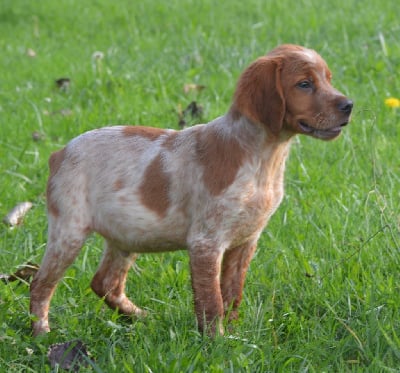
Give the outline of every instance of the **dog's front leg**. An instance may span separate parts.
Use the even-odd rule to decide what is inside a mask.
[[[225,316],[229,316],[229,320],[235,320],[238,316],[238,309],[242,299],[242,293],[246,274],[251,260],[256,249],[256,242],[252,241],[226,251],[223,258],[221,278],[221,288],[223,300]]]
[[[213,336],[217,334],[223,335],[222,319],[223,317],[223,303],[220,286],[220,277],[222,253],[217,252],[211,248],[198,247],[194,248],[192,247],[190,251],[190,265],[191,269],[192,285],[194,296],[194,304],[199,330]]]

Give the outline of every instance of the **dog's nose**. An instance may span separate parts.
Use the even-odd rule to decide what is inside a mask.
[[[347,98],[346,98],[342,100],[341,100],[338,106],[338,109],[344,113],[346,114],[350,114],[352,110],[353,106],[353,101]]]

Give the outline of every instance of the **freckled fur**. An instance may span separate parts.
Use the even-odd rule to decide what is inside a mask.
[[[330,85],[330,69],[317,53],[299,46],[283,45],[258,59],[245,70],[239,79],[231,107],[226,114],[208,123],[177,131],[135,126],[107,127],[87,132],[74,139],[63,149],[49,157],[50,172],[47,191],[49,227],[47,249],[40,268],[31,284],[31,313],[36,316],[32,326],[34,335],[49,331],[48,314],[50,302],[58,282],[78,254],[88,235],[94,231],[105,237],[106,244],[102,260],[91,284],[93,291],[111,307],[129,315],[144,315],[143,311],[128,299],[125,293],[125,285],[129,269],[139,253],[186,249],[189,253],[195,313],[200,330],[212,334],[223,333],[222,320],[225,315],[232,319],[237,317],[247,270],[262,231],[282,200],[285,163],[293,136],[301,133],[322,139],[332,139],[340,133],[340,128],[349,121],[352,103]],[[318,89],[312,90],[298,88],[298,82],[309,78]]]

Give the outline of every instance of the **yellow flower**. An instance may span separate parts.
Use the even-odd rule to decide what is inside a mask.
[[[390,97],[385,100],[386,107],[387,106],[391,108],[399,108],[400,106],[400,99],[394,98],[395,97]]]

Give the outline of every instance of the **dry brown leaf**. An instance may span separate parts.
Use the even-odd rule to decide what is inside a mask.
[[[185,128],[187,125],[187,117],[190,116],[190,119],[201,118],[203,113],[203,108],[200,104],[199,106],[196,101],[192,101],[183,111],[180,104],[179,103],[178,110],[178,126],[181,128]]]
[[[6,274],[0,274],[0,279],[4,282],[8,283],[9,282],[20,281],[24,281],[29,282],[30,278],[34,276],[37,271],[38,271],[39,267],[38,265],[30,262],[28,262],[20,267],[16,272],[10,275]]]
[[[203,109],[201,105],[198,105],[196,101],[192,101],[186,108],[183,112],[183,116],[184,115],[190,114],[192,118],[199,118],[201,117],[203,113]]]
[[[186,123],[182,109],[182,107],[180,103],[179,102],[177,110],[178,116],[178,127],[182,129],[186,127]]]
[[[85,345],[79,340],[69,341],[69,342],[54,344],[50,346],[47,355],[50,361],[51,368],[56,368],[57,364],[61,368],[67,370],[75,372],[79,371],[81,366],[88,366],[89,354],[87,350]]]
[[[32,140],[36,142],[42,141],[45,137],[42,133],[38,131],[34,131],[33,133],[32,131]]]
[[[55,79],[55,83],[58,88],[63,91],[67,91],[69,89],[71,82],[70,78],[62,77],[64,78],[60,78],[56,80]]]

